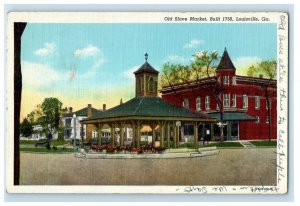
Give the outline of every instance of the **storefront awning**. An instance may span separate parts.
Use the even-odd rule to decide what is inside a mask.
[[[255,121],[256,119],[257,118],[248,115],[242,112],[224,112],[223,115],[223,120],[226,121]],[[222,119],[221,118],[221,114],[218,112],[214,113],[207,113],[207,115],[218,120]]]

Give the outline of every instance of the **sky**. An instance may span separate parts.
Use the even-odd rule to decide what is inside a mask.
[[[21,118],[23,118],[47,97],[56,97],[63,103],[63,107],[73,107],[74,112],[92,103],[94,108],[101,109],[104,103],[110,108],[119,104],[121,97],[124,103],[135,96],[133,72],[139,68],[145,61],[144,54],[149,53],[148,62],[156,69],[160,71],[164,63],[174,63],[189,64],[192,60],[192,56],[195,52],[204,50],[209,51],[216,50],[220,56],[226,48],[239,74],[243,75],[248,67],[263,60],[277,60],[276,24],[257,24],[253,23],[245,24],[169,24],[165,23],[133,24],[85,24],[81,23],[75,24],[59,23],[28,23],[22,36],[21,59],[23,82],[21,109]]]

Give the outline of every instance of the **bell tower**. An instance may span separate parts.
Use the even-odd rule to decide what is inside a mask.
[[[157,96],[158,94],[158,76],[159,72],[152,67],[148,62],[148,55],[146,52],[145,57],[145,62],[138,70],[134,72],[135,76],[136,86],[136,97],[149,96]]]

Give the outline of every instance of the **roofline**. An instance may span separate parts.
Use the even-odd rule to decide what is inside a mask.
[[[273,83],[277,83],[277,80],[275,79],[262,78],[258,77],[252,77],[246,76],[236,75],[237,79],[238,80],[243,81],[247,81],[251,82],[255,80],[256,81],[262,81],[260,82],[267,81],[271,81]]]
[[[205,78],[197,80],[190,81],[188,85],[188,83],[181,83],[175,84],[171,86],[166,86],[161,89],[160,92],[164,92],[175,89],[179,89],[183,88],[187,86],[196,86],[198,80],[199,82],[200,80],[200,84],[203,84],[213,82],[213,80],[216,80],[216,76],[211,76],[213,77]],[[237,77],[237,80],[247,82],[263,83],[264,82],[271,81],[272,84],[277,84],[277,80],[264,78],[256,77],[251,77],[238,75],[234,75]]]
[[[144,69],[145,70],[141,69],[143,70],[138,70],[132,73],[136,75],[142,73],[158,74],[159,74],[159,71],[155,70],[156,71],[151,71]]]
[[[184,87],[191,86],[197,86],[197,81],[200,81],[201,86],[202,85],[206,83],[211,83],[215,81],[216,81],[216,76],[211,76],[213,77],[205,78],[197,80],[190,81],[189,83],[181,83],[175,84],[171,86],[166,86],[164,87],[160,90],[161,92],[171,90],[180,88],[178,89],[180,89]]]
[[[140,116],[128,116],[126,117],[119,117],[101,118],[89,119],[81,120],[80,123],[87,124],[103,123],[119,121],[141,120],[156,120],[177,121],[187,121],[206,122],[214,122],[217,120],[213,118],[190,117],[158,117]]]

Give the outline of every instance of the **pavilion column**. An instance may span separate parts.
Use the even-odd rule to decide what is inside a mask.
[[[132,135],[133,133],[132,142],[132,146],[134,146],[135,148],[136,144],[136,126],[135,122],[132,121]]]
[[[128,140],[128,129],[125,125],[124,128],[124,139],[126,140],[123,140],[127,142]],[[125,146],[125,143],[124,144]]]
[[[154,147],[155,141],[155,125],[153,122],[151,127],[152,129],[152,144]]]
[[[170,122],[168,122],[167,125],[167,147],[170,148]]]
[[[173,129],[172,127],[173,131],[173,145],[176,149],[177,145],[177,136],[176,132],[177,134],[177,129],[176,124],[177,123],[173,122],[173,127],[172,125]]]
[[[165,127],[164,126],[164,122],[163,121],[159,123],[160,125],[160,146],[163,147],[164,147],[164,131]]]
[[[199,125],[196,121],[194,124],[194,144],[197,145],[198,143],[198,127]]]
[[[122,146],[123,148],[124,144],[124,125],[121,121],[120,126],[120,146]]]
[[[211,140],[215,141],[213,140],[215,140],[214,131],[214,123],[211,123],[210,126],[210,130]]]
[[[111,126],[111,132],[112,144],[113,148],[115,145],[115,126],[113,123]]]
[[[178,126],[176,126],[176,143],[178,148],[180,144],[180,139],[179,141],[181,130],[180,132],[180,127]]]
[[[136,135],[137,133],[137,137],[136,141],[137,139],[136,144],[138,148],[140,145],[140,137],[141,123],[140,121],[137,121],[137,128]]]
[[[97,138],[98,142],[97,140],[99,146],[103,145],[102,144],[102,131],[103,125],[99,124],[98,125],[97,129],[98,127],[98,140]]]

